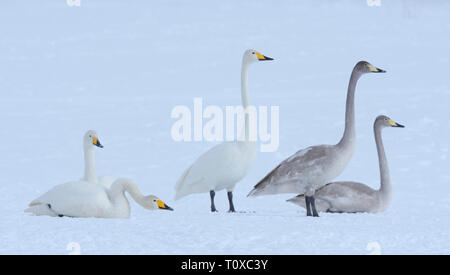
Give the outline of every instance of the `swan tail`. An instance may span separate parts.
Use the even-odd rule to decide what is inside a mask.
[[[303,208],[306,209],[306,203],[304,195],[298,195],[296,196],[291,198],[287,200],[286,201],[293,204]]]
[[[175,196],[175,200],[177,200],[185,196],[181,191],[182,191],[183,184],[189,172],[191,167],[187,168],[189,169],[186,169],[180,178],[177,182],[175,188],[176,192]]]
[[[181,198],[191,194],[199,193],[203,193],[208,191],[210,190],[203,190],[203,188],[199,187],[200,183],[204,180],[202,179],[199,180],[190,182],[186,182],[185,184],[179,186],[181,187],[176,189],[175,200],[181,199]]]
[[[254,187],[249,193],[247,196],[248,197],[253,197],[263,195],[273,194],[275,193],[267,192],[268,186],[269,188],[271,181],[272,183],[272,178],[277,170],[281,165],[282,164],[280,164],[276,167],[270,172],[254,186]]]
[[[40,198],[36,199],[31,202],[30,202],[28,206],[31,207],[44,204],[43,202],[38,199]]]
[[[257,196],[258,190],[255,188],[253,189],[248,193],[247,197]]]
[[[49,216],[54,217],[58,216],[51,208],[48,204],[43,204],[35,202],[31,202],[33,203],[30,203],[30,207],[24,210],[25,213],[30,213],[37,216]]]
[[[175,195],[175,198],[173,199],[178,200],[187,195],[188,194],[184,194],[178,191],[177,191]]]
[[[298,204],[299,205],[303,203],[304,205],[305,199],[304,194],[301,194],[287,200],[286,201],[294,204]]]
[[[190,185],[188,181],[186,180],[191,170],[192,166],[192,165],[187,169],[186,169],[177,182],[175,188],[176,189],[175,200],[181,199],[181,198],[190,194],[191,193],[187,190],[186,185]]]
[[[253,197],[265,195],[273,194],[275,193],[269,192],[268,192],[270,188],[269,183],[270,182],[262,182],[261,180],[261,182],[254,186],[254,188],[248,193],[247,197]]]

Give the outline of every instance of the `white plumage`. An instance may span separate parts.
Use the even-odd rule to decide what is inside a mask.
[[[175,198],[178,199],[190,194],[199,193],[210,192],[211,198],[211,211],[216,211],[214,200],[215,191],[226,189],[228,192],[228,196],[230,207],[230,213],[235,211],[232,199],[232,192],[237,182],[246,176],[255,160],[256,157],[257,143],[249,139],[249,126],[248,115],[245,115],[245,129],[243,141],[228,142],[215,146],[198,158],[181,176],[176,185],[176,193]],[[248,83],[248,69],[251,64],[260,61],[273,59],[261,54],[253,50],[247,50],[243,56],[241,75],[241,86],[242,104],[245,110],[249,106]]]
[[[111,188],[107,188],[101,184],[84,181],[78,182],[69,182],[56,186],[41,196],[31,202],[25,212],[31,213],[39,216],[43,215],[55,217],[61,216],[85,218],[91,217],[100,218],[128,218],[130,215],[130,207],[129,202],[124,193],[128,192],[135,201],[143,207],[150,210],[161,209],[173,210],[155,196],[143,196],[135,184],[130,179],[117,179],[111,186]]]

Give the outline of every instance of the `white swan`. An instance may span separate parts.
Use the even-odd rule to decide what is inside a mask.
[[[95,157],[94,146],[98,147],[103,148],[100,142],[96,130],[90,130],[85,133],[83,139],[84,155],[85,163],[85,167],[84,176],[83,180],[94,183],[98,182],[95,163]]]
[[[103,185],[108,188],[111,186],[118,177],[112,176],[103,176],[99,177],[97,176],[95,156],[95,152],[94,150],[95,146],[102,148],[104,147],[100,142],[96,130],[90,130],[85,133],[83,139],[84,155],[85,163],[85,167],[84,176],[82,180],[94,183],[99,183]]]
[[[85,166],[84,167],[84,176],[79,182],[87,181],[93,183],[99,183],[103,185],[108,188],[112,185],[112,183],[118,178],[113,176],[104,176],[98,177],[97,174],[95,156],[95,147],[103,148],[103,146],[100,142],[96,130],[88,130],[83,137],[84,161]]]
[[[334,145],[323,145],[313,146],[299,151],[281,163],[260,181],[249,194],[248,196],[255,196],[286,193],[298,193],[305,194],[305,203],[307,206],[307,216],[318,216],[315,204],[315,200],[314,196],[315,190],[323,186],[341,174],[349,162],[354,153],[356,141],[355,124],[354,99],[356,85],[358,80],[363,74],[370,73],[380,73],[385,71],[375,67],[371,64],[365,61],[360,61],[355,65],[350,78],[347,94],[345,122],[345,130],[342,138],[338,144]]]
[[[170,210],[174,210],[155,196],[151,195],[147,196],[142,195],[138,188],[131,180],[122,178],[117,180],[108,188],[100,184],[85,181],[83,182],[70,182],[56,186],[52,189],[30,203],[28,208],[24,211],[39,216],[43,215],[55,217],[64,217],[62,216],[85,218],[91,217],[100,218],[129,218],[130,214],[130,204],[124,192],[128,192],[135,201],[143,207],[149,210],[161,209]]]
[[[199,157],[182,175],[176,185],[176,194],[175,199],[179,199],[189,194],[198,193],[210,192],[211,204],[211,212],[217,212],[214,202],[215,191],[226,189],[228,192],[229,207],[229,212],[235,212],[232,197],[233,190],[237,182],[247,175],[256,157],[257,143],[249,140],[249,118],[246,114],[245,119],[245,136],[242,141],[227,142],[214,147]],[[242,104],[245,110],[249,105],[248,82],[248,70],[251,64],[259,61],[274,60],[265,56],[254,50],[246,50],[243,56],[241,74],[241,90]]]
[[[356,182],[332,182],[319,189],[315,193],[317,211],[321,212],[344,213],[352,213],[365,212],[374,213],[386,210],[391,201],[392,195],[392,191],[387,161],[381,135],[381,130],[386,127],[399,127],[403,128],[404,126],[393,121],[388,116],[378,116],[374,123],[374,133],[379,160],[380,178],[380,190],[375,190],[364,184]],[[297,196],[287,200],[306,209],[304,193]]]

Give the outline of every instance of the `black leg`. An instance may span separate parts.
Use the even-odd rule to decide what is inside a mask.
[[[314,196],[312,196],[310,197],[310,201],[312,208],[313,216],[315,217],[319,217],[318,213],[316,209],[315,203],[315,199]]]
[[[307,216],[312,216],[311,211],[310,203],[311,205],[310,199],[311,197],[305,195],[305,201],[307,213]]]
[[[212,190],[210,191],[211,205],[211,212],[217,212],[214,202],[215,192],[216,191]]]
[[[228,195],[229,204],[229,208],[230,207],[228,212],[235,212],[235,209],[233,203],[233,195],[231,191],[229,191],[227,195]]]

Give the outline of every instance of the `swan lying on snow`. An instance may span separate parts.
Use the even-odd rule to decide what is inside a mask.
[[[173,210],[157,197],[152,195],[144,196],[137,187],[131,180],[122,178],[117,180],[109,188],[97,183],[85,182],[70,182],[56,186],[46,193],[31,202],[25,212],[31,213],[39,216],[43,215],[55,217],[64,217],[62,216],[85,218],[91,217],[100,218],[129,218],[130,214],[130,204],[124,192],[128,192],[137,203],[148,210],[164,209],[165,210]]]
[[[36,215],[80,217],[113,218],[128,218],[130,214],[130,206],[124,192],[128,192],[135,201],[145,208],[150,210],[159,209],[173,210],[155,196],[143,196],[137,187],[131,180],[125,179],[119,179],[109,176],[98,178],[96,172],[94,150],[95,147],[103,148],[95,130],[88,130],[83,138],[85,165],[85,170],[83,179],[62,184],[55,187],[43,195],[31,202],[29,206],[25,211]]]
[[[375,121],[374,126],[374,132],[378,155],[381,180],[381,185],[379,190],[375,190],[364,184],[355,182],[333,182],[326,185],[316,191],[316,204],[318,212],[347,213],[367,212],[372,213],[380,212],[386,210],[390,203],[392,195],[389,171],[381,134],[381,130],[386,127],[398,127],[403,128],[404,126],[393,121],[389,117],[383,116],[378,116]],[[287,200],[306,209],[304,194],[302,194]]]

